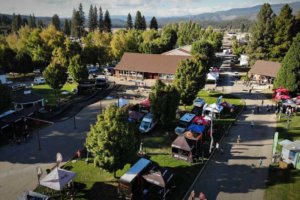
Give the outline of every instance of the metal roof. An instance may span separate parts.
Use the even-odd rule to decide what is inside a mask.
[[[122,176],[121,175],[120,181],[126,182],[130,183],[137,175],[151,163],[151,161],[143,158],[142,158],[137,162]]]
[[[197,115],[190,113],[185,113],[180,119],[180,121],[189,122],[193,121],[191,120]]]

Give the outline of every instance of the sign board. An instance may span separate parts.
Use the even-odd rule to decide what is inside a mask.
[[[279,133],[277,132],[275,132],[273,142],[273,147],[272,154],[273,156],[276,152],[278,141],[278,137]]]

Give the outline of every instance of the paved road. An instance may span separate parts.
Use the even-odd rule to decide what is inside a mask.
[[[254,200],[263,199],[265,184],[268,173],[268,166],[271,161],[272,140],[276,125],[275,114],[270,114],[264,109],[258,114],[252,114],[251,107],[257,106],[261,106],[261,102],[264,97],[259,92],[254,89],[250,95],[247,88],[240,84],[235,84],[228,72],[225,79],[224,91],[230,93],[234,94],[245,100],[248,109],[241,114],[236,125],[231,128],[229,136],[225,137],[221,144],[224,149],[224,154],[216,153],[212,156],[212,160],[208,164],[201,175],[197,177],[195,182],[188,194],[193,190],[197,196],[202,190],[206,195],[207,199],[212,200],[216,199],[229,200]],[[241,138],[241,142],[239,145],[235,142],[239,134]],[[263,161],[261,167],[259,167],[259,161],[260,157]],[[254,121],[254,128],[251,128],[250,122]],[[264,105],[272,103],[265,100]]]

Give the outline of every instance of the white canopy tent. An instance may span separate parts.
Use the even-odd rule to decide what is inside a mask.
[[[63,187],[71,181],[72,181],[76,174],[77,173],[73,172],[58,168],[55,168],[54,170],[41,180],[40,184],[46,187],[59,191],[63,189]]]
[[[223,109],[223,106],[219,105],[215,103],[209,105],[204,109],[207,111],[215,113],[221,113]]]
[[[118,107],[122,107],[128,104],[129,104],[129,100],[123,98],[119,98],[117,104]]]
[[[209,72],[207,75],[206,81],[214,81],[216,83],[219,79],[219,73],[215,72]]]

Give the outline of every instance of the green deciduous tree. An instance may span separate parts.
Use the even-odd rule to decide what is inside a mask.
[[[131,15],[132,14],[128,13],[126,27],[127,30],[129,30],[133,28],[133,24]]]
[[[112,25],[110,15],[108,10],[106,10],[104,16],[104,21],[103,23],[104,27],[104,31],[110,33],[111,33],[111,31]]]
[[[67,77],[66,68],[58,64],[54,63],[50,63],[47,67],[43,72],[43,77],[44,77],[46,82],[54,91],[55,96],[56,98],[58,93],[59,95],[59,91],[63,86],[67,80]]]
[[[154,29],[157,30],[158,28],[158,24],[156,18],[153,16],[150,22],[150,29]]]
[[[10,88],[7,86],[0,83],[0,113],[7,111],[11,106],[12,104],[12,95],[11,88]]]
[[[178,92],[174,86],[170,85],[165,85],[161,80],[157,80],[155,84],[152,88],[149,97],[150,95],[151,107],[151,111],[154,115],[163,125],[167,125],[174,121],[176,117],[176,111],[179,104],[180,96]]]
[[[192,48],[191,53],[194,55],[202,55],[203,58],[206,57],[208,61],[208,66],[211,67],[212,67],[213,63],[215,59],[215,51],[213,45],[212,46],[211,42],[204,40],[201,40],[197,41],[192,44]],[[206,70],[208,70],[207,68]]]
[[[140,36],[138,35],[141,33],[135,30],[123,31],[125,30],[120,30],[113,34],[113,36],[111,42],[111,50],[114,57],[118,60],[123,56],[124,52],[138,52],[140,42],[139,40]]]
[[[240,44],[237,40],[233,40],[232,42],[232,46],[233,54],[234,54],[238,57],[240,57],[241,54],[245,53],[246,47],[245,45]]]
[[[114,177],[116,177],[116,171],[123,168],[131,159],[137,152],[139,147],[140,141],[140,135],[137,131],[133,124],[128,122],[128,111],[124,108],[118,108],[114,105],[107,108],[104,113],[99,115],[95,124],[91,126],[90,130],[86,139],[85,147],[86,147],[88,151],[92,153],[94,157],[94,164],[101,167],[106,170],[114,173]]]
[[[175,75],[174,84],[178,91],[179,91],[180,97],[181,100],[184,105],[191,105],[196,96],[200,89],[201,90],[204,86],[206,81],[207,63],[204,59],[204,62],[201,57],[197,56],[192,59],[185,60],[181,61],[181,62],[177,70]]]
[[[287,4],[282,7],[280,14],[275,18],[276,31],[275,34],[274,42],[275,46],[272,50],[272,57],[273,59],[278,61],[282,61],[292,42],[292,38],[294,37],[294,29],[295,19],[293,15],[292,14],[292,10],[289,6],[288,4]]]
[[[58,30],[60,30],[60,20],[58,15],[57,14],[53,15],[53,16],[51,20],[51,24]]]
[[[300,91],[300,47],[299,49],[300,43],[300,33],[298,33],[293,42],[290,48],[284,58],[282,62],[282,65],[277,75],[274,85],[275,88],[282,86],[288,89],[291,93],[296,93]]]
[[[86,66],[82,64],[80,57],[80,55],[75,55],[77,56],[74,56],[70,59],[69,64],[68,70],[71,76],[77,83],[81,81],[86,80],[88,77],[88,71]]]
[[[271,51],[274,46],[275,24],[274,20],[275,16],[272,9],[271,8],[270,4],[266,3],[261,7],[261,8],[257,16],[257,20],[255,24],[252,26],[251,31],[251,36],[250,41],[248,44],[248,52],[250,60],[250,65],[252,65],[255,61],[260,59],[264,60],[268,60],[271,56]]]

